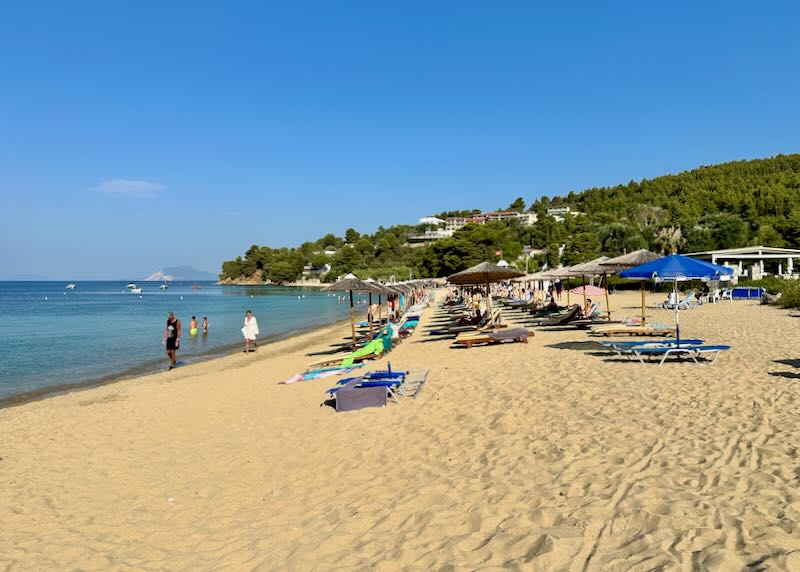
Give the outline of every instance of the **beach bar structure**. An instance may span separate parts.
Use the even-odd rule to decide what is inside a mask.
[[[796,249],[759,246],[750,246],[746,247],[708,251],[702,252],[688,253],[686,256],[733,268],[738,277],[747,273],[747,267],[755,266],[754,273],[758,275],[752,277],[757,278],[765,274],[764,261],[778,261],[778,275],[788,277],[795,275],[795,268],[794,259],[800,260],[800,250]]]

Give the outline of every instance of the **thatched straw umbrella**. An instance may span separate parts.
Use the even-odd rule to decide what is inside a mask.
[[[572,273],[572,267],[562,267],[549,270],[542,271],[541,275],[545,276],[551,279],[564,279],[579,276],[579,274]],[[571,304],[570,303],[570,293],[567,287],[567,305]]]
[[[605,276],[606,270],[601,266],[603,262],[607,261],[609,257],[602,256],[593,260],[570,267],[570,271],[575,274],[580,275],[582,279],[584,308],[586,305],[586,276],[592,276],[601,275]],[[608,319],[610,320],[610,310],[607,286],[605,289],[605,299]],[[606,280],[604,280],[605,285]]]
[[[519,271],[515,268],[502,266],[488,262],[482,262],[472,267],[452,275],[447,278],[448,282],[452,284],[463,285],[481,285],[485,284],[487,296],[487,308],[490,318],[490,324],[493,325],[493,320],[491,298],[491,293],[489,285],[492,282],[496,282],[524,276],[524,272]]]
[[[324,290],[329,291],[349,291],[350,320],[351,322],[352,345],[354,351],[357,345],[356,341],[355,324],[353,296],[353,292],[378,292],[378,288],[372,284],[365,281],[361,280],[352,274],[347,274],[345,277],[326,287]]]
[[[614,273],[662,258],[662,256],[645,249],[640,249],[617,257],[608,259],[600,264],[607,272]],[[641,311],[642,323],[646,322],[645,297],[645,289],[644,280],[641,283]]]
[[[382,296],[393,293],[390,289],[371,278],[364,281],[374,289],[368,293],[369,295],[368,303],[371,309],[372,303],[372,296],[374,292],[378,297],[378,322],[379,330],[382,323]],[[373,329],[372,326],[372,315],[371,311],[368,311],[368,320],[370,337],[372,338]]]

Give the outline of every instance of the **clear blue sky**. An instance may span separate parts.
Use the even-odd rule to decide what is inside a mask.
[[[9,1],[0,7],[0,275],[35,273],[61,279],[137,277],[164,266],[187,264],[216,273],[222,260],[237,256],[251,244],[292,245],[352,226],[365,232],[447,209],[504,207],[520,194],[526,199],[641,179],[712,163],[799,151],[800,11],[793,2],[344,2],[59,1]]]

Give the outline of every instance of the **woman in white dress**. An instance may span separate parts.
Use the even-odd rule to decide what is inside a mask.
[[[254,352],[257,348],[256,340],[259,333],[259,330],[257,321],[251,310],[247,310],[242,330],[245,340],[245,353],[250,351],[249,347],[252,341]]]

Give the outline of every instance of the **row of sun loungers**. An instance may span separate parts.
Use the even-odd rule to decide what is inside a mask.
[[[343,368],[350,367],[368,360],[380,357],[387,353],[398,343],[412,333],[418,325],[422,308],[410,307],[406,313],[399,325],[387,324],[375,331],[373,339],[369,338],[368,332],[358,340],[359,348],[346,354],[333,355],[328,358],[308,364],[307,371],[325,367],[334,367]],[[399,328],[395,337],[393,328]]]
[[[603,341],[598,343],[620,357],[641,363],[656,362],[662,366],[669,358],[686,359],[698,364],[702,363],[711,364],[715,363],[720,354],[731,349],[731,346],[722,344],[707,344],[701,339],[673,339],[676,334],[675,327],[656,323],[633,323],[611,322],[601,319],[587,319],[582,316],[581,308],[576,304],[555,314],[535,320],[534,325],[541,329],[572,327],[589,329],[589,335],[597,337],[623,336],[663,336],[662,339],[628,340]],[[515,303],[508,303],[505,310],[520,315],[520,309],[526,306]],[[676,304],[680,308],[688,308],[697,303],[689,296]],[[463,337],[464,343],[470,343],[471,339],[481,340],[478,336]],[[483,339],[490,339],[488,334],[484,334]],[[461,342],[463,336],[459,336],[456,341]]]

